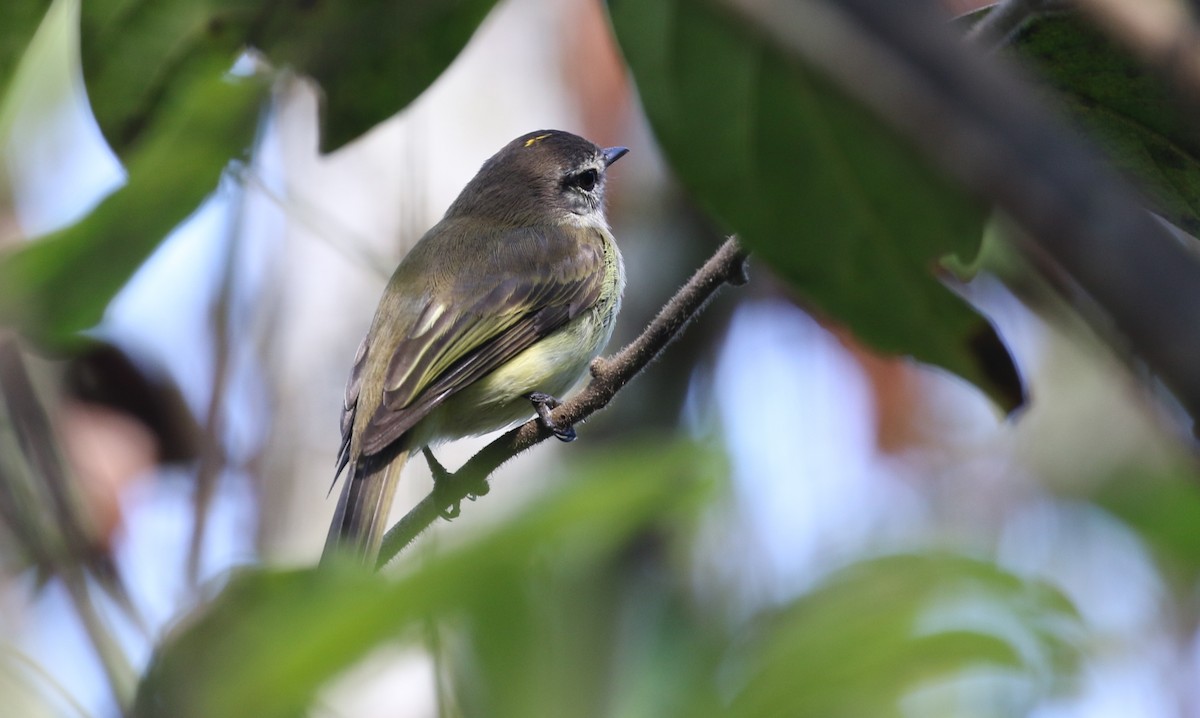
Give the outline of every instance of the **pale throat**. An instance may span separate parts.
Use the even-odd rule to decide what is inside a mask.
[[[603,230],[606,233],[611,231],[602,208],[594,208],[581,213],[569,210],[564,210],[560,216],[562,223],[578,228]]]

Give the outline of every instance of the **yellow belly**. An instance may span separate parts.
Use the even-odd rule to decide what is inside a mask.
[[[543,392],[562,399],[586,376],[590,363],[606,345],[611,335],[616,308],[602,307],[582,314],[557,331],[547,336],[500,367],[449,398],[411,430],[410,447],[435,444],[443,440],[485,433],[522,422],[534,416],[532,405],[526,397],[532,392]],[[601,310],[607,310],[608,316],[601,316]]]
[[[411,430],[406,443],[413,449],[456,438],[481,434],[508,427],[527,420],[535,415],[531,402],[526,397],[535,391],[563,399],[586,376],[590,364],[608,344],[619,311],[625,283],[624,268],[619,251],[610,237],[606,247],[605,264],[605,287],[597,304],[492,372],[450,397]]]

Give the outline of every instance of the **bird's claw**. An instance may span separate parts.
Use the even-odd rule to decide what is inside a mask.
[[[422,447],[422,453],[430,469],[435,488],[452,475],[445,468],[436,458],[428,447]],[[451,521],[457,518],[461,515],[461,501],[456,501],[444,510],[439,511],[439,516],[446,521]]]
[[[422,453],[429,466],[436,489],[440,486],[450,489],[444,485],[449,480],[454,479],[454,475],[446,469],[436,458],[428,447],[423,447]],[[458,518],[461,514],[461,501],[456,500],[447,508],[439,512],[440,517],[448,521]],[[479,497],[487,494],[490,489],[486,481],[481,481],[475,488],[466,494],[466,498],[473,502]]]
[[[551,418],[551,411],[561,405],[561,401],[552,395],[540,392],[533,392],[526,397],[532,404],[542,425],[548,429],[561,441],[570,443],[577,438],[577,434],[573,426],[560,426]]]

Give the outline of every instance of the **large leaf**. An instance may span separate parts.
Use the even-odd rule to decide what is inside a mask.
[[[322,150],[333,151],[405,107],[428,87],[457,56],[497,0],[447,0],[429,1],[367,0],[352,3],[338,2],[300,3],[289,7],[290,12],[274,12],[262,31],[251,34],[250,43],[263,49],[273,62],[289,64],[320,81],[326,101],[323,111]]]
[[[142,135],[156,125],[159,114],[168,110],[170,99],[179,86],[211,79],[231,68],[245,40],[245,30],[265,3],[261,0],[88,0],[82,5],[81,46],[83,72],[93,113],[111,147],[123,160]]]
[[[1200,235],[1200,135],[1196,132],[1194,116],[1163,81],[1077,15],[1050,15],[1028,24],[1014,39],[1013,50],[1032,65],[1040,77],[1057,91],[1069,115],[1097,141],[1110,159],[1148,195],[1157,211],[1193,235]]]
[[[64,343],[73,333],[97,324],[109,301],[174,226],[187,217],[213,188],[231,156],[237,156],[250,146],[256,125],[256,117],[268,87],[260,79],[229,79],[214,64],[208,73],[171,92],[158,119],[127,157],[128,184],[104,200],[86,219],[0,257],[0,320],[19,325],[26,333],[52,343]]]
[[[1079,659],[1079,618],[1062,595],[1043,585],[1026,582],[987,563],[953,556],[893,556],[850,566],[812,593],[761,620],[754,634],[738,652],[739,682],[731,714],[739,718],[766,716],[894,716],[926,714],[919,710],[903,711],[901,701],[922,688],[969,674],[978,692],[981,678],[991,675],[998,695],[979,696],[963,690],[958,697],[966,703],[943,713],[949,715],[1020,715],[1031,709],[1038,699],[1061,687]]]
[[[6,0],[4,7],[3,22],[0,22],[0,97],[7,90],[19,62],[29,44],[34,32],[51,5],[50,0]]]
[[[276,3],[263,0],[90,0],[84,4],[83,29],[84,70],[95,113],[104,133],[120,155],[160,111],[169,87],[217,63],[232,63],[241,47],[259,48],[273,64],[290,66],[319,80],[325,94],[323,148],[334,150],[402,109],[434,81],[455,58],[496,0],[445,0],[438,2],[393,1]]]
[[[946,368],[976,383],[1007,409],[1019,402],[1021,390],[1010,360],[987,323],[934,278],[934,266],[944,256],[974,257],[981,238],[985,208],[927,167],[917,154],[810,70],[790,62],[753,31],[706,2],[687,0],[618,0],[610,3],[613,24],[656,134],[674,169],[693,195],[820,310],[847,325],[861,338],[883,352],[906,354]],[[986,359],[976,349],[991,348]]]
[[[657,446],[599,457],[561,491],[500,528],[441,555],[424,557],[420,566],[397,580],[366,574],[358,567],[329,566],[320,570],[248,572],[234,580],[214,603],[159,649],[140,688],[134,716],[257,718],[296,715],[310,703],[321,685],[377,645],[423,625],[432,617],[449,619],[485,606],[496,607],[501,616],[486,629],[504,635],[519,627],[505,622],[504,603],[538,570],[536,557],[587,574],[599,562],[608,561],[633,533],[666,516],[689,514],[724,463],[710,452],[689,445]]]

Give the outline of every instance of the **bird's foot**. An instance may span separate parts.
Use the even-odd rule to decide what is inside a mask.
[[[423,447],[422,453],[429,467],[436,488],[455,477],[436,458],[428,447]],[[461,501],[456,501],[450,506],[439,513],[442,518],[449,521],[459,517],[461,513]],[[469,500],[474,501],[480,496],[489,492],[485,481],[479,488],[466,495]]]
[[[561,401],[552,395],[540,392],[533,392],[526,397],[532,403],[540,422],[560,440],[564,442],[574,441],[577,437],[574,427],[569,425],[564,427],[558,426],[551,417],[551,411],[561,405]]]

